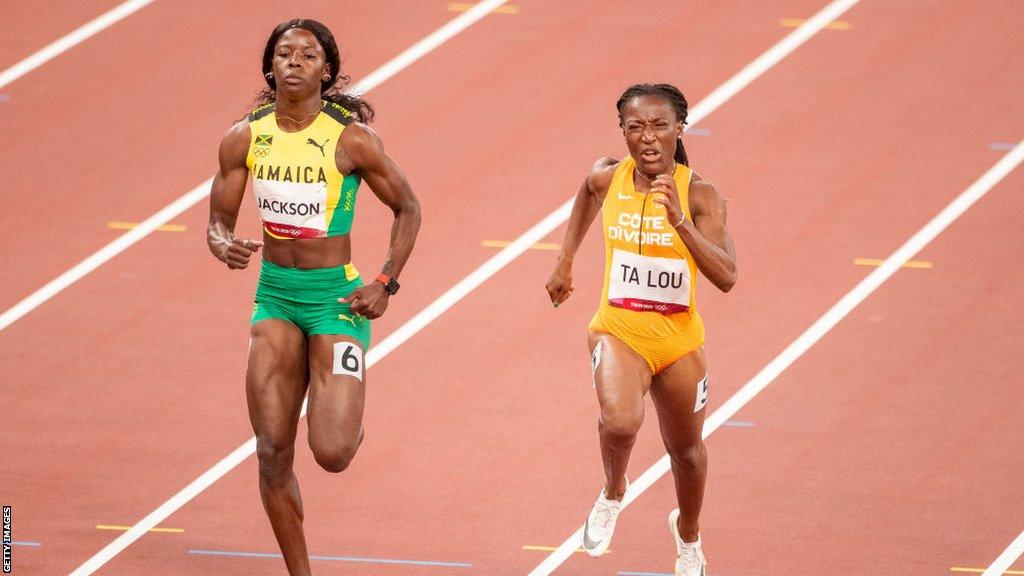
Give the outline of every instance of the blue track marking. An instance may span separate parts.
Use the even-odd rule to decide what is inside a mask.
[[[469,563],[411,560],[356,557],[334,556],[325,556],[309,555],[310,560],[333,561],[388,564],[431,566],[467,568],[473,566]],[[199,555],[258,558],[271,558],[280,559],[284,557],[279,553],[264,553],[209,550],[189,550],[188,554]]]
[[[755,427],[755,423],[751,421],[729,420],[722,424],[723,426],[734,427],[739,427],[750,428]]]

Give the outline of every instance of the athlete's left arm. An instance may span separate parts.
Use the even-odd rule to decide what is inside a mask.
[[[339,141],[339,152],[347,157],[347,162],[366,183],[378,198],[393,211],[394,219],[391,230],[389,250],[380,272],[397,279],[400,275],[412,251],[420,226],[421,216],[419,203],[401,169],[385,152],[380,137],[368,127],[362,124],[353,123],[347,127]],[[371,319],[381,316],[387,308],[389,295],[380,282],[373,281],[351,293],[348,299],[352,311]]]
[[[723,292],[727,292],[733,287],[737,280],[736,254],[732,238],[726,226],[726,202],[711,182],[703,180],[694,173],[690,184],[688,197],[693,223],[685,218],[676,229],[689,250],[702,274]]]
[[[698,268],[714,285],[724,292],[728,292],[734,285],[737,279],[736,256],[732,238],[726,226],[726,203],[711,183],[702,179],[694,173],[689,185],[688,202],[692,220],[683,217],[673,179],[665,174],[657,177],[652,186],[652,191],[660,193],[655,202],[664,205],[675,229],[693,257]]]

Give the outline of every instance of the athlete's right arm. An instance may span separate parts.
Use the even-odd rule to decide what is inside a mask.
[[[263,245],[261,241],[234,238],[234,230],[248,175],[246,160],[251,135],[247,120],[243,120],[234,125],[225,136],[219,148],[219,169],[213,180],[210,197],[210,214],[208,228],[208,245],[211,252],[231,269],[239,269],[247,267],[251,255]]]
[[[599,212],[608,189],[618,161],[613,158],[604,157],[596,162],[577,193],[568,223],[564,240],[557,258],[556,266],[547,283],[546,288],[553,304],[556,307],[567,299],[574,289],[572,282],[572,265],[576,253],[594,219]]]

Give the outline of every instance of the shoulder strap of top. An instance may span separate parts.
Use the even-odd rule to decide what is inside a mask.
[[[346,126],[356,120],[352,112],[338,104],[330,101],[326,101],[323,110],[324,113],[341,124]]]
[[[258,107],[251,111],[248,117],[248,122],[254,122],[265,117],[276,110],[276,103],[270,103]]]

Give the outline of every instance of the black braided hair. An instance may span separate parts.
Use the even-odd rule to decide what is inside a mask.
[[[678,88],[672,85],[664,83],[660,84],[635,84],[626,89],[619,98],[616,105],[621,127],[623,123],[623,110],[626,103],[631,99],[638,96],[653,96],[662,98],[671,104],[675,112],[677,120],[686,125],[688,110],[688,104],[686,98]],[[681,137],[677,139],[674,160],[679,163],[689,167],[688,158]]]
[[[256,100],[257,105],[269,104],[275,101],[276,91],[276,80],[271,76],[266,75],[272,71],[272,64],[276,43],[282,34],[291,29],[300,28],[313,34],[325,52],[326,60],[330,67],[330,79],[321,82],[321,98],[339,105],[351,112],[359,122],[368,123],[374,119],[374,111],[371,105],[359,96],[345,93],[342,90],[352,81],[350,76],[340,74],[340,58],[338,46],[332,33],[324,24],[312,19],[292,19],[277,25],[267,40],[262,59],[262,69],[267,86],[258,93]]]

